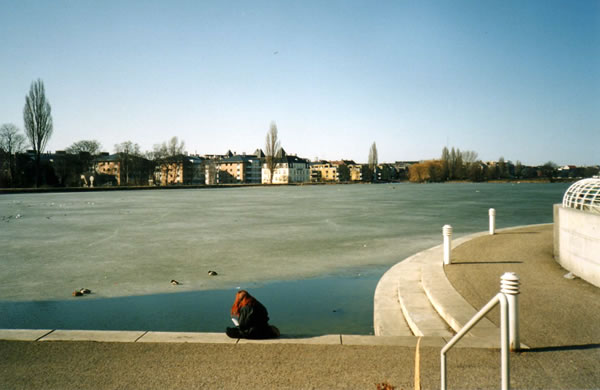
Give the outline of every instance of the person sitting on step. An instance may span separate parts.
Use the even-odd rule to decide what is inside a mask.
[[[268,324],[269,318],[267,310],[257,299],[252,296],[245,290],[239,290],[236,294],[235,300],[231,309],[232,320],[237,327],[227,327],[226,333],[229,337],[234,338],[263,339],[276,338],[280,336],[279,330],[274,326]]]

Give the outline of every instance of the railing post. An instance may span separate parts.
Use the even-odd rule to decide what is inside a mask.
[[[496,211],[494,208],[490,208],[489,211],[489,233],[490,235],[494,235],[495,233],[495,223]]]
[[[446,362],[446,355],[443,351],[441,354],[441,390],[447,390],[447,381]]]
[[[443,228],[443,261],[444,265],[448,265],[451,264],[451,244],[452,230],[452,226],[450,225],[444,225]]]
[[[519,302],[518,297],[520,293],[520,279],[514,272],[507,272],[501,276],[501,292],[504,293],[507,299],[509,315],[508,314],[509,322],[509,333],[510,351],[516,351],[520,349],[519,322]]]
[[[510,319],[508,301],[505,293],[498,294],[500,304],[501,320],[501,390],[510,390],[510,370],[509,347],[509,323]]]

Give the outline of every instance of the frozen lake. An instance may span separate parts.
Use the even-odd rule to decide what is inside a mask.
[[[247,289],[267,306],[273,323],[289,334],[352,333],[372,333],[372,294],[379,278],[391,265],[419,251],[441,243],[441,228],[445,223],[453,225],[455,237],[487,229],[487,210],[493,206],[497,211],[497,227],[552,222],[552,204],[560,202],[569,184],[409,184],[273,187],[0,195],[0,327],[16,328],[131,329],[192,331],[221,331],[230,324],[228,313],[235,290],[239,287]],[[82,287],[90,288],[94,294],[78,298],[71,297],[71,291]],[[182,283],[177,286],[170,285],[171,278]],[[219,276],[208,276],[209,269],[216,271]]]

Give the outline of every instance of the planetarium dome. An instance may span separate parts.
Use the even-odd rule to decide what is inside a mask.
[[[570,186],[565,193],[563,199],[562,206],[576,209],[584,211],[588,211],[600,214],[600,178],[596,177],[593,178],[585,179],[578,181]]]

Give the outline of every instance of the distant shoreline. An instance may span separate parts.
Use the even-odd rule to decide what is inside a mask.
[[[512,183],[516,184],[525,183],[531,183],[535,184],[537,183],[541,184],[562,183],[571,183],[580,180],[580,179],[565,178],[565,179],[562,178],[552,179],[553,180],[545,179],[502,179],[492,180],[479,182],[475,182],[464,180],[460,180],[448,181],[445,183],[474,183],[472,184],[479,183]]]
[[[117,186],[88,188],[82,187],[53,187],[31,188],[0,188],[0,195],[8,194],[47,193],[74,192],[95,192],[118,191],[151,190],[199,189],[245,188],[248,187],[275,187],[315,185],[337,185],[366,184],[416,184],[438,184],[453,183],[476,184],[483,184],[487,183],[494,184],[510,183],[517,184],[525,183],[534,184],[565,183],[575,182],[580,179],[554,179],[551,181],[547,179],[524,179],[520,180],[512,179],[505,179],[501,180],[494,180],[479,182],[474,182],[463,180],[456,180],[443,182],[425,183],[412,183],[407,180],[396,182],[367,183],[363,182],[323,183],[310,183],[270,184],[231,184],[209,185],[186,185],[164,186]]]

